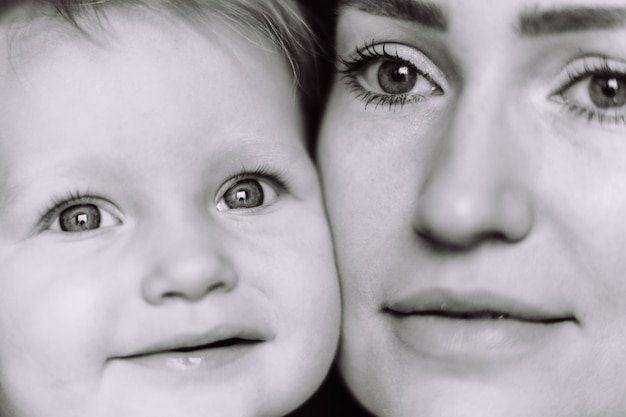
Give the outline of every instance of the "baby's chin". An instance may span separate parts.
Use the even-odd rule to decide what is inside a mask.
[[[150,368],[145,370],[143,365],[121,363],[111,367],[94,396],[97,400],[91,404],[91,410],[78,410],[73,414],[83,417],[142,417],[170,417],[174,416],[193,417],[278,417],[286,415],[304,403],[321,386],[334,352],[329,348],[317,349],[317,357],[302,362],[302,355],[295,354],[305,349],[272,349],[279,346],[274,346],[268,352],[261,348],[259,352],[234,358],[232,362],[221,367],[195,370],[176,371]],[[65,417],[66,414],[53,415],[43,414],[31,417]]]
[[[209,416],[224,417],[239,417],[282,416],[289,411],[283,412],[284,406],[268,404],[260,397],[263,387],[248,387],[234,386],[229,389],[213,389],[198,383],[197,387],[182,388],[165,392],[129,388],[123,389],[113,395],[98,406],[93,416],[98,417],[170,417],[174,416],[191,417],[205,417]],[[87,416],[92,415],[88,413],[80,416]]]

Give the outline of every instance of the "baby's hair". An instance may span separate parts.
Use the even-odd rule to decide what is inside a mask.
[[[307,133],[312,134],[314,119],[317,115],[321,97],[318,79],[320,56],[320,47],[316,37],[305,19],[306,14],[298,0],[105,0],[35,0],[36,4],[63,18],[76,28],[89,35],[85,25],[94,17],[96,22],[102,18],[106,20],[105,11],[113,6],[131,11],[147,9],[168,16],[173,16],[200,27],[210,22],[218,22],[248,37],[257,37],[257,41],[270,42],[285,58],[292,71],[295,85],[299,92],[307,126]]]

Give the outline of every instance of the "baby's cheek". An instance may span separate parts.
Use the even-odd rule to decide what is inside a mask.
[[[20,294],[22,302],[7,302],[0,300],[1,334],[6,335],[0,348],[0,367],[2,371],[0,383],[14,407],[25,411],[16,415],[33,416],[51,415],[49,410],[65,410],[66,415],[85,415],[85,411],[92,408],[105,371],[107,342],[103,335],[107,334],[107,323],[96,312],[97,300],[87,288],[79,286],[48,286],[39,291],[31,291]],[[15,320],[6,320],[10,316]]]

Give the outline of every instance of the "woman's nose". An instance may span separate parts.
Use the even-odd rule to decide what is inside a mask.
[[[457,115],[440,139],[438,153],[431,162],[430,168],[419,193],[414,226],[419,236],[436,245],[451,249],[465,249],[479,245],[484,242],[496,240],[510,242],[518,241],[526,237],[533,225],[533,209],[531,197],[520,173],[523,168],[520,155],[516,155],[514,137],[507,136],[506,129],[493,117],[476,118],[466,114]]]
[[[174,300],[181,300],[189,302],[198,301],[211,294],[229,292],[237,286],[238,276],[224,249],[220,244],[218,238],[210,228],[196,227],[192,224],[188,224],[171,233],[161,232],[157,238],[162,240],[154,246],[160,249],[148,255],[153,258],[150,262],[152,266],[142,281],[142,294],[146,302],[153,305],[158,305]]]

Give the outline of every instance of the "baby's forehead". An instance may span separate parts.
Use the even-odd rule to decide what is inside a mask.
[[[55,33],[61,33],[65,28],[57,22],[50,18],[49,14],[43,13],[44,9],[41,7],[35,7],[31,2],[18,2],[20,3],[8,9],[3,10],[0,16],[0,42],[7,47],[2,48],[5,53],[2,59],[2,65],[6,64],[10,61],[14,64],[13,59],[27,59],[28,56],[35,55],[44,48],[48,42],[55,38]]]
[[[30,153],[48,153],[46,158],[53,162],[50,154],[57,149],[76,149],[78,153],[108,149],[114,155],[119,149],[109,143],[148,136],[154,138],[150,146],[155,145],[157,135],[164,143],[173,138],[186,138],[191,143],[204,137],[206,132],[213,132],[212,137],[235,137],[229,141],[215,140],[214,153],[220,153],[247,138],[254,138],[267,131],[267,144],[281,131],[284,115],[296,110],[292,105],[295,93],[287,65],[259,49],[236,44],[236,54],[223,45],[208,41],[190,29],[187,42],[179,42],[183,30],[165,32],[152,25],[133,25],[128,21],[112,35],[115,42],[100,45],[72,29],[57,29],[59,23],[54,23],[55,36],[39,36],[40,28],[47,28],[52,23],[43,21],[13,32],[14,51],[25,50],[23,56],[14,55],[6,73],[0,76],[0,124],[3,128],[0,134],[0,156],[9,161],[31,161]],[[287,141],[293,147],[291,140],[298,135],[290,135]],[[256,113],[265,115],[252,122]],[[278,102],[276,106],[268,105],[267,101]],[[281,112],[273,110],[279,103]],[[278,92],[284,93],[279,102]],[[168,38],[159,37],[166,32]],[[280,124],[272,123],[279,118]]]
[[[32,2],[22,2],[4,13],[0,18],[0,40],[6,47],[0,61],[0,84],[26,80],[31,71],[51,63],[47,60],[53,56],[61,59],[78,46],[87,45],[93,46],[99,44],[103,45],[113,32],[106,30],[104,25],[97,26],[86,20],[79,26],[69,21],[56,10],[44,4],[36,4]],[[81,48],[83,53],[89,49]]]
[[[187,37],[200,35],[214,46],[225,48],[232,53],[237,54],[235,45],[244,45],[259,48],[273,55],[282,53],[273,42],[258,28],[233,20],[219,13],[204,13],[201,18],[196,19],[178,15],[170,10],[153,9],[134,2],[119,6],[114,3],[104,8],[91,7],[79,15],[65,16],[54,8],[35,2],[25,1],[5,11],[0,10],[0,41],[6,45],[5,56],[1,58],[0,67],[10,68],[14,71],[34,63],[48,51],[61,49],[82,44],[107,48],[121,42],[132,42],[133,32],[143,35],[147,30],[154,39],[165,39],[185,42]],[[275,62],[287,64],[282,58]],[[144,36],[136,36],[140,40]]]
[[[7,98],[17,89],[25,93],[48,97],[53,84],[80,85],[93,77],[85,72],[98,72],[98,68],[109,68],[114,74],[126,67],[126,78],[145,79],[159,67],[173,76],[185,77],[190,67],[218,56],[227,57],[250,73],[261,74],[271,67],[275,72],[281,66],[287,67],[287,63],[282,60],[275,48],[229,30],[224,25],[212,26],[216,33],[201,31],[182,20],[140,10],[131,13],[113,8],[104,15],[106,19],[102,23],[87,19],[82,19],[74,24],[58,14],[52,15],[40,10],[34,15],[31,9],[23,7],[15,10],[0,23],[0,40],[6,44],[4,56],[0,56],[0,102],[3,94]],[[284,81],[291,84],[292,78],[287,76]],[[207,77],[208,84],[214,81]]]

